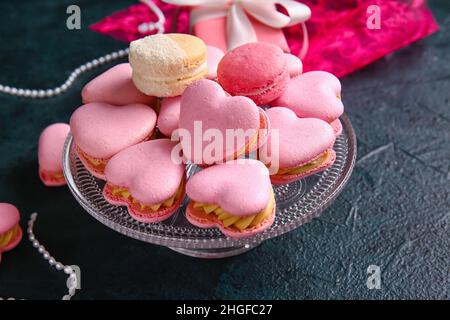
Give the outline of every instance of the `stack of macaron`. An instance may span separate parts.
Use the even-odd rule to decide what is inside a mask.
[[[87,169],[95,176],[101,179],[105,179],[104,172],[109,159],[122,150],[133,145],[149,140],[153,137],[157,117],[155,111],[147,105],[141,104],[131,104],[119,106],[101,102],[93,102],[81,106],[75,110],[70,119],[70,126],[78,156]]]
[[[43,130],[39,139],[38,151],[39,169],[39,176],[44,185],[52,187],[65,185],[65,179],[62,171],[62,156],[64,143],[69,132],[76,136],[78,155],[90,172],[96,177],[103,178],[103,173],[107,160],[113,155],[125,147],[150,138],[153,134],[156,123],[156,114],[154,110],[158,102],[156,98],[145,94],[138,90],[132,80],[132,69],[129,63],[121,63],[111,68],[98,76],[85,85],[80,94],[84,105],[75,111],[71,125],[62,123],[52,124]],[[133,124],[132,129],[128,124]]]
[[[184,34],[158,34],[134,41],[130,45],[129,63],[116,66],[90,82],[83,90],[83,105],[76,110],[69,121],[79,159],[93,175],[106,181],[103,193],[107,201],[113,204],[127,206],[130,216],[143,223],[159,222],[168,218],[179,209],[186,194],[191,199],[186,209],[186,219],[200,228],[218,227],[227,237],[239,238],[251,236],[270,227],[274,221],[276,205],[272,185],[289,183],[329,168],[335,161],[334,143],[342,128],[338,119],[343,112],[339,79],[326,72],[302,72],[302,61],[296,57],[283,52],[279,47],[265,43],[248,43],[225,54],[217,48],[207,46],[197,37]],[[210,145],[202,139],[200,145],[191,142],[198,134],[196,126],[200,122],[202,127],[201,134],[213,130],[225,136],[228,130],[251,132],[230,146],[224,142],[219,152],[206,152]],[[196,163],[203,169],[187,180],[185,173],[185,163]],[[273,171],[272,153],[279,149],[278,167]],[[176,161],[174,155],[182,156],[183,161]],[[246,159],[250,154],[257,159]]]

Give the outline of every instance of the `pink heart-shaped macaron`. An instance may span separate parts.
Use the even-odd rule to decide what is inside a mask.
[[[270,126],[265,113],[250,98],[239,96],[232,97],[225,92],[220,85],[213,81],[204,79],[196,82],[187,88],[182,96],[179,124],[180,139],[184,155],[189,161],[200,165],[217,163],[236,158],[243,154],[256,150],[258,146],[264,143],[267,138],[267,131]],[[227,134],[236,133],[240,138],[233,144],[226,141]],[[213,152],[207,152],[212,141],[216,147]],[[216,134],[221,137],[206,138],[208,134]]]
[[[289,53],[285,53],[285,56],[290,77],[293,78],[299,76],[303,71],[303,64],[300,58],[294,55]]]
[[[65,141],[70,130],[70,125],[63,123],[55,123],[44,129],[39,138],[38,151],[39,173],[42,182],[47,186],[61,186],[66,184],[66,182],[63,174],[62,161],[63,150]]]
[[[270,181],[268,169],[259,161],[251,159],[240,159],[209,167],[197,173],[189,179],[186,188],[186,193],[192,201],[186,211],[186,217],[193,224],[200,227],[207,228],[216,226],[227,236],[240,238],[250,236],[266,229],[272,225],[274,218],[275,207],[273,202],[273,208],[267,218],[256,225],[244,230],[238,230],[231,228],[227,228],[213,215],[208,215],[194,208],[193,202],[198,202],[206,204],[215,204],[225,211],[235,216],[244,217],[254,215],[268,207],[273,199],[272,187]]]
[[[332,165],[335,159],[335,153],[332,149],[335,141],[335,136],[332,127],[326,122],[322,120],[314,118],[298,118],[294,112],[288,108],[278,107],[274,107],[266,111],[271,123],[271,133],[266,144],[263,148],[264,152],[259,151],[260,160],[267,164],[278,165],[278,170],[271,177],[272,183],[277,184],[289,183],[304,177],[324,170]],[[321,157],[324,156],[323,161],[314,166],[307,167],[304,171],[291,174],[285,169],[294,169],[302,167]],[[282,175],[283,170],[288,172]],[[277,129],[277,135],[273,134]]]
[[[213,80],[217,79],[217,72],[218,66],[222,58],[224,57],[225,53],[220,49],[214,46],[209,46],[208,44],[207,49],[207,57],[208,73],[207,78]]]
[[[290,80],[287,88],[282,95],[269,104],[272,106],[286,107],[292,109],[300,118],[316,118],[321,119],[329,123],[337,119],[342,115],[344,108],[341,98],[341,85],[339,79],[332,74],[324,71],[311,71],[300,75]]]
[[[161,133],[170,138],[175,130],[178,129],[179,124],[180,112],[181,96],[176,96],[178,97],[164,98],[161,101],[161,106],[157,122],[157,126]]]
[[[172,151],[176,148],[177,144],[167,139],[159,139],[145,142],[132,146],[122,151],[111,158],[107,165],[105,170],[106,184],[103,191],[105,197],[110,203],[120,205],[126,205],[131,216],[136,220],[147,223],[152,223],[164,220],[171,216],[178,208],[183,200],[184,190],[185,167],[181,160],[172,158]],[[114,188],[122,188],[129,192],[132,198],[144,205],[153,205],[161,203],[176,195],[181,186],[183,191],[177,199],[166,208],[160,207],[153,214],[148,214],[140,210],[140,205],[135,205],[132,200],[118,197],[113,192]]]
[[[19,224],[20,216],[18,209],[14,206],[8,203],[0,203],[0,253],[8,251],[12,249],[18,245],[22,238],[22,230]]]
[[[109,69],[86,84],[82,91],[82,97],[83,103],[102,102],[115,105],[142,104],[151,105],[156,101],[155,97],[149,96],[142,93],[136,88],[132,80],[132,69],[129,63],[121,63]]]
[[[135,104],[123,106],[116,106],[104,103],[89,103],[78,108],[71,117],[70,122],[70,126],[80,159],[89,171],[98,178],[104,179],[104,166],[111,157],[124,149],[128,147],[149,139],[152,134],[156,124],[156,114],[154,110],[148,106],[141,104]],[[101,166],[95,167],[88,160],[93,158],[97,162],[101,162]]]

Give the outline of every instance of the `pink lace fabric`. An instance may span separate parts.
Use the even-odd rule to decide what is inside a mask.
[[[303,61],[305,71],[318,70],[324,70],[341,77],[358,69],[380,58],[428,35],[438,30],[438,27],[424,0],[401,1],[397,0],[342,0],[338,1],[317,0],[304,2],[310,6],[313,15],[307,25],[310,38],[310,46],[308,52]],[[380,29],[368,29],[366,24],[368,17],[367,8],[372,5],[377,5],[380,9]],[[295,55],[299,51],[301,42],[296,39],[300,33],[299,27],[295,26],[284,30],[291,50]]]
[[[424,0],[341,0],[337,1],[321,0],[303,0],[302,2],[311,7],[312,17],[307,23],[310,44],[308,53],[303,60],[305,71],[316,70],[324,70],[332,73],[340,77],[344,76],[380,58],[428,35],[439,29]],[[152,33],[142,34],[138,31],[138,26],[144,22],[157,21],[156,17],[145,4],[136,4],[122,11],[115,13],[90,27],[94,31],[111,36],[122,41],[129,42]],[[161,8],[166,18],[165,28],[166,32],[176,32],[187,33],[189,29],[189,10],[164,3],[159,0],[154,0],[155,4]],[[302,42],[301,26],[294,26],[283,30],[292,53],[298,55]],[[368,17],[367,8],[376,4],[380,10],[380,29],[369,29],[366,24]]]

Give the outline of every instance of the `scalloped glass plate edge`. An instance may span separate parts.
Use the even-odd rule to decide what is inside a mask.
[[[191,236],[186,236],[190,229],[197,230],[198,228],[191,226],[178,228],[163,223],[151,225],[147,225],[129,220],[125,217],[121,218],[118,223],[110,218],[115,214],[123,216],[126,209],[108,204],[103,204],[103,208],[99,209],[98,202],[104,202],[98,180],[92,177],[84,168],[79,166],[79,161],[74,154],[72,137],[69,133],[65,143],[63,155],[63,170],[69,189],[80,204],[88,213],[103,224],[118,232],[135,239],[154,244],[165,246],[173,250],[186,255],[203,258],[219,258],[231,256],[243,253],[255,247],[265,240],[279,236],[294,229],[316,217],[337,197],[346,184],[354,167],[356,156],[356,137],[348,116],[344,115],[340,118],[343,128],[343,132],[337,139],[334,147],[337,157],[335,164],[324,172],[292,184],[274,188],[277,198],[281,199],[283,206],[278,210],[274,226],[264,232],[250,238],[236,240],[225,238],[217,229],[203,229],[210,233],[211,237],[196,238]],[[160,235],[169,230],[176,234],[169,236]],[[95,196],[88,199],[85,195],[88,191]],[[86,183],[80,185],[80,175]],[[105,214],[104,208],[107,208],[109,216]],[[183,216],[175,219],[185,219]],[[182,231],[186,231],[184,235]]]

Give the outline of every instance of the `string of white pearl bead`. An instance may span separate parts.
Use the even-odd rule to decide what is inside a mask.
[[[9,86],[1,85],[0,83],[0,93],[2,93],[21,97],[37,99],[48,98],[59,95],[65,92],[74,82],[80,75],[94,68],[99,66],[127,56],[130,49],[126,48],[126,49],[119,50],[96,59],[94,59],[80,66],[73,71],[62,85],[52,89],[32,89],[18,88]]]
[[[48,98],[59,95],[66,91],[81,74],[99,66],[127,56],[129,52],[128,48],[110,53],[88,62],[80,66],[74,70],[63,84],[55,88],[44,90],[17,88],[0,84],[0,93],[29,98]],[[60,271],[64,271],[68,276],[68,293],[62,297],[62,300],[70,300],[75,294],[78,281],[76,273],[70,265],[66,265],[56,260],[36,238],[33,230],[34,224],[37,218],[38,213],[33,213],[30,218],[27,230],[28,238],[32,244],[50,265]],[[157,22],[142,23],[138,27],[138,32],[143,33],[151,32],[156,29],[158,33],[164,33],[164,28],[165,18],[162,12],[153,2],[146,0],[140,0],[144,3],[147,4],[152,11],[154,11],[158,18]],[[6,299],[0,297],[0,300],[15,300],[15,298],[10,297]]]
[[[50,255],[50,254],[42,244],[37,240],[33,230],[35,221],[36,221],[38,215],[37,213],[33,213],[30,218],[27,225],[27,232],[29,241],[31,242],[33,247],[37,249],[44,259],[48,261],[49,265],[55,268],[59,271],[62,271],[69,276],[68,277],[67,284],[68,290],[67,294],[62,297],[62,300],[69,300],[75,295],[76,289],[78,282],[77,275],[74,269],[69,265],[65,265],[61,262],[57,261],[57,259]],[[0,300],[15,300],[15,298],[9,297],[11,298],[4,299],[0,297]]]
[[[128,48],[119,50],[92,60],[80,66],[73,71],[62,85],[52,89],[33,89],[19,88],[0,84],[0,93],[2,93],[16,96],[35,99],[50,98],[64,93],[74,82],[81,74],[99,66],[127,56],[129,52]],[[138,27],[138,31],[143,34],[156,30],[157,30],[157,33],[164,33],[165,16],[159,8],[150,0],[139,0],[148,6],[156,15],[158,17],[158,21],[154,22],[147,22],[141,23]]]

